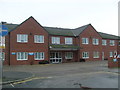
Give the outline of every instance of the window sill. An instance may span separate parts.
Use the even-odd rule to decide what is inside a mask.
[[[43,42],[33,42],[36,43],[45,43]]]
[[[81,57],[84,59],[88,59],[90,57]]]
[[[87,45],[89,44],[83,43],[81,44]]]
[[[74,59],[72,58],[64,58],[67,59]]]
[[[17,59],[17,61],[25,61],[29,59],[27,59]]]
[[[43,60],[45,59],[36,59],[34,60],[39,61]]]
[[[95,58],[100,58],[98,57],[92,57]]]

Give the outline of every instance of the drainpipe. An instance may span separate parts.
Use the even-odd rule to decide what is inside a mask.
[[[9,50],[8,55],[9,55],[8,58],[9,62],[8,60],[9,67],[10,65],[10,54],[11,56],[10,49],[10,31],[8,34],[9,41],[8,46],[9,49],[8,52]]]
[[[48,34],[48,60],[50,64],[50,49],[49,47],[50,43],[49,45],[50,40],[49,39],[50,39],[50,35]]]

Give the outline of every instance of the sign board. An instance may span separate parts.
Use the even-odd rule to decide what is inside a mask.
[[[116,60],[118,59],[113,59],[114,62],[118,61]]]
[[[13,55],[16,55],[16,53],[14,52],[10,53]]]
[[[28,55],[34,55],[34,53],[33,52],[29,52]]]

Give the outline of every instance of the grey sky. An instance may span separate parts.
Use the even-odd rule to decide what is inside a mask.
[[[21,24],[19,23],[21,23],[29,17],[32,16],[42,25],[45,26],[59,27],[66,28],[76,28],[90,23],[94,26],[97,31],[111,34],[118,35],[118,1],[120,0],[0,0],[0,12],[1,10],[0,17],[0,21],[5,21],[9,23]]]

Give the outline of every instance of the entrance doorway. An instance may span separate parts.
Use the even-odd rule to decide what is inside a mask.
[[[50,63],[61,63],[62,61],[62,54],[59,52],[51,52],[50,55]]]

